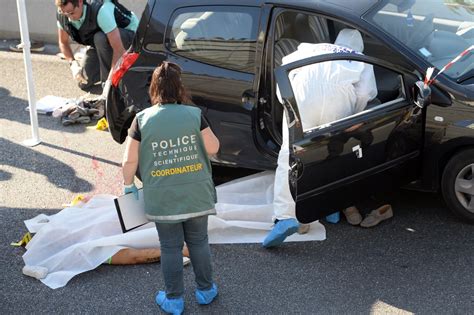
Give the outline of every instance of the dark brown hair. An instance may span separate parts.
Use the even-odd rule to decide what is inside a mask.
[[[60,7],[65,6],[69,3],[73,3],[71,4],[75,7],[77,7],[79,3],[79,0],[55,0],[55,2],[56,6]]]
[[[181,80],[181,68],[176,64],[165,61],[163,61],[161,65],[156,68],[153,73],[149,90],[152,105],[159,104],[173,103],[186,104],[191,104],[191,101]]]

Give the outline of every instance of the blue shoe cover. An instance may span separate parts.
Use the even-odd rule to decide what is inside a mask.
[[[159,291],[159,292],[156,297],[156,302],[160,307],[163,311],[169,314],[178,315],[182,314],[184,310],[184,301],[182,297],[173,299],[170,299],[166,297],[166,293],[163,291]]]
[[[201,290],[197,289],[195,292],[195,296],[198,303],[202,305],[206,305],[211,303],[215,298],[218,294],[218,290],[216,284],[213,284],[210,290]]]
[[[340,211],[336,212],[327,216],[325,217],[327,218],[325,218],[327,222],[335,224],[339,222],[340,218],[340,212],[338,212]]]
[[[292,218],[290,219],[285,219],[278,221],[270,232],[264,240],[263,243],[263,247],[270,248],[268,247],[273,247],[281,245],[286,238],[291,235],[297,232],[299,225],[298,221]]]

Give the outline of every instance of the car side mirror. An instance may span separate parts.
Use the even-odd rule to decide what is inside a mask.
[[[251,90],[245,90],[242,95],[242,104],[244,104],[245,105],[250,103],[250,104],[254,105],[255,97],[255,93]]]
[[[415,85],[414,90],[415,103],[418,107],[423,108],[431,104],[431,88],[427,85],[425,85],[423,81],[417,81]]]

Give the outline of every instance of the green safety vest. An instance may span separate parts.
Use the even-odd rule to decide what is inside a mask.
[[[187,219],[204,215],[215,214],[216,193],[212,177],[211,165],[201,135],[200,127],[201,123],[201,110],[197,107],[175,104],[165,104],[148,108],[137,114],[137,119],[141,135],[139,159],[139,166],[142,179],[146,215],[151,221],[172,223],[181,222]]]

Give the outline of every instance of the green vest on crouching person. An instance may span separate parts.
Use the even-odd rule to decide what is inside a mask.
[[[137,119],[141,135],[139,159],[139,166],[142,178],[146,215],[149,220],[162,223],[168,222],[172,223],[181,222],[187,219],[204,215],[215,214],[216,193],[212,177],[211,165],[201,135],[200,127],[201,123],[201,110],[197,107],[175,104],[165,104],[148,108],[137,114]]]
[[[62,14],[58,10],[56,13],[57,22],[59,27],[65,31],[76,42],[83,45],[94,46],[94,35],[98,32],[103,31],[107,32],[106,30],[102,30],[99,25],[99,13],[105,2],[110,2],[114,4],[113,14],[118,28],[123,28],[135,32],[138,21],[136,21],[136,16],[129,10],[116,0],[84,0],[83,5],[83,14],[79,21],[70,21],[68,17]],[[131,23],[133,19],[135,23]]]

